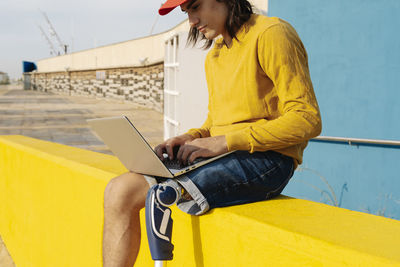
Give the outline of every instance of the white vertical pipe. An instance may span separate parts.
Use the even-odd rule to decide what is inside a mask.
[[[179,63],[177,62],[178,46],[178,35],[177,35],[173,37],[174,51],[174,62],[172,63]],[[178,104],[177,106],[178,98],[180,96],[174,96],[174,115],[173,120],[177,121],[177,120]],[[178,91],[179,89],[177,85],[177,75],[178,67],[175,67],[174,70],[174,91]],[[176,136],[178,133],[178,125],[174,125],[174,135]]]

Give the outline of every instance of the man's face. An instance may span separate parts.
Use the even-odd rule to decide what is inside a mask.
[[[228,15],[228,11],[226,6],[224,3],[213,0],[193,0],[185,3],[181,5],[182,11],[188,14],[189,22],[190,26],[197,28],[200,32],[204,34],[207,39],[211,40],[215,38],[219,35],[222,35],[224,39],[229,36],[225,28],[225,22]]]

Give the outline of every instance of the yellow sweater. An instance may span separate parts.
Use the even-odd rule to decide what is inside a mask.
[[[283,20],[254,14],[246,24],[237,33],[238,41],[233,39],[231,48],[224,46],[222,38],[217,40],[212,50],[208,53],[205,64],[206,75],[209,94],[208,116],[206,121],[201,128],[192,129],[187,132],[196,137],[204,137],[225,135],[229,151],[236,150],[246,150],[251,152],[273,150],[292,157],[296,166],[302,162],[302,155],[309,139],[318,135],[321,130],[321,119],[310,76],[306,51],[296,32],[288,23]]]

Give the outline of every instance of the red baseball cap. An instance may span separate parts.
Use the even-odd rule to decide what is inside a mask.
[[[184,3],[189,1],[191,0],[167,0],[161,7],[158,11],[160,15],[165,15],[169,13],[171,11],[178,6],[179,6]]]

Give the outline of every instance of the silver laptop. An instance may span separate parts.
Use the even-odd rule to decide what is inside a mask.
[[[204,159],[192,165],[182,167],[167,167],[167,163],[163,163],[140,133],[126,116],[119,116],[117,117],[112,117],[86,120],[90,126],[124,165],[130,171],[146,175],[157,176],[171,178],[184,174],[230,153],[230,152],[215,157]]]

